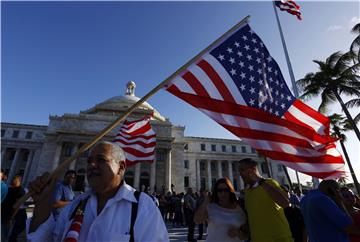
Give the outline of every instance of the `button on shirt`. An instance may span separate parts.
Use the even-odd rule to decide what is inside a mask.
[[[83,242],[90,241],[95,242],[102,241],[129,241],[130,237],[130,225],[132,202],[137,202],[134,193],[135,189],[124,183],[120,188],[115,196],[108,201],[99,215],[97,215],[97,199],[95,193],[90,191],[81,195],[70,204],[63,209],[56,222],[51,214],[47,221],[40,225],[36,231],[27,234],[27,239],[31,241],[37,241],[41,242],[45,241],[62,242],[72,222],[69,218],[71,214],[80,201],[88,197],[89,199],[86,204],[83,223],[81,227],[80,234],[78,242]],[[134,240],[139,242],[156,241],[169,241],[168,233],[160,213],[154,202],[148,195],[141,193],[138,204],[138,209],[136,221],[134,227]],[[31,220],[28,220],[27,227],[28,231]]]
[[[301,208],[310,242],[349,242],[348,237],[344,229],[352,223],[351,218],[344,212],[339,208],[335,202],[319,190],[311,190],[301,201]]]

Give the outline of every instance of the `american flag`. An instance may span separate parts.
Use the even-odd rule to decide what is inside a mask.
[[[295,3],[294,1],[290,0],[282,0],[280,1],[275,1],[275,5],[282,11],[286,11],[291,14],[294,15],[296,15],[299,20],[303,19],[301,17],[300,6]]]
[[[150,117],[145,117],[139,120],[129,121],[125,120],[117,135],[115,140],[112,142],[118,143],[123,150],[125,151],[126,155],[126,165],[129,166],[135,165],[136,163],[143,162],[154,162],[154,151],[156,143],[156,134],[152,129],[150,123]]]
[[[254,33],[248,25],[244,24],[231,33],[219,44],[203,55],[185,70],[174,78],[165,86],[166,90],[197,108],[256,149],[260,153],[293,169],[312,176],[323,178],[336,174],[342,173],[344,162],[334,144],[334,139],[329,136],[329,120],[325,117],[294,97],[287,86],[277,63],[271,56],[261,39]]]

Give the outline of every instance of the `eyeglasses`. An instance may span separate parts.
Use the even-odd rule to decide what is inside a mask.
[[[221,189],[223,188],[218,188],[216,191],[219,193],[224,192],[229,193],[230,191],[230,189],[226,188]]]

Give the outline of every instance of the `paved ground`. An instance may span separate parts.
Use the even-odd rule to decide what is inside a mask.
[[[170,241],[177,242],[183,241],[187,241],[187,227],[176,228],[172,228],[172,227],[171,223],[167,223],[166,225],[168,229],[170,240]],[[196,239],[198,236],[197,225],[195,229],[195,234],[194,238]],[[206,241],[204,240],[198,240],[198,242],[202,241]],[[202,236],[205,237],[205,236],[206,235]]]
[[[172,224],[170,223],[166,223],[167,228],[169,233],[170,241],[175,242],[183,242],[187,241],[187,227],[176,228],[172,228]],[[23,233],[19,236],[18,241],[19,242],[26,242],[26,240],[25,233]],[[198,236],[197,227],[196,225],[195,232],[195,240]],[[204,241],[206,240],[198,240],[198,242]]]

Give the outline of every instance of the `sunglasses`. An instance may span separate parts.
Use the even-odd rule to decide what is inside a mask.
[[[349,193],[342,193],[342,196],[345,198],[352,198],[355,196],[353,194]]]
[[[230,191],[230,189],[226,188],[220,189],[222,188],[218,188],[216,191],[219,193],[224,192],[229,193]]]

